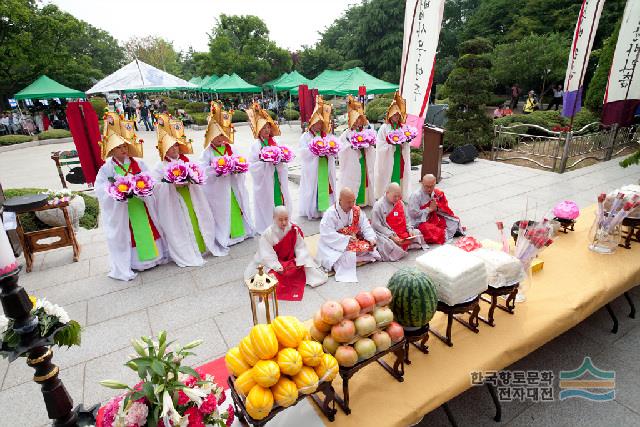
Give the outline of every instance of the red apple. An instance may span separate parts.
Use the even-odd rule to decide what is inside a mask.
[[[391,292],[388,288],[384,287],[375,287],[371,292],[376,302],[376,306],[384,306],[389,304],[392,298]]]
[[[394,344],[400,341],[404,336],[404,330],[403,328],[399,323],[395,322],[391,322],[387,328],[386,331],[390,337],[392,342]]]
[[[334,339],[331,335],[328,335],[324,338],[323,343],[323,347],[324,351],[328,353],[333,355],[335,354],[337,349],[340,345],[340,343]]]
[[[353,321],[346,319],[331,327],[331,336],[338,342],[342,343],[346,343],[350,341],[355,337],[356,329]]]
[[[321,307],[320,313],[322,321],[330,325],[334,325],[340,322],[343,318],[343,308],[338,302],[334,301],[326,301]]]
[[[367,313],[372,311],[375,305],[375,299],[371,292],[362,291],[355,298],[359,304],[361,308],[361,313]]]
[[[321,312],[319,311],[314,314],[313,320],[313,324],[316,328],[319,331],[324,332],[326,333],[330,331],[331,327],[332,326],[328,324],[323,321],[321,316]]]
[[[354,345],[355,350],[360,360],[364,360],[368,359],[372,357],[376,354],[376,344],[372,339],[368,338],[360,338]]]
[[[376,307],[373,312],[373,315],[376,321],[377,326],[380,327],[386,326],[388,324],[393,321],[394,316],[392,310],[387,307]]]
[[[392,342],[389,334],[383,331],[379,331],[372,334],[371,338],[374,342],[376,346],[377,352],[385,351],[391,346]]]
[[[357,318],[360,313],[361,308],[358,302],[355,298],[344,298],[340,303],[343,309],[344,318],[351,320]]]
[[[312,339],[318,342],[322,342],[325,337],[327,334],[327,332],[319,331],[313,324],[309,329]]]
[[[335,357],[339,365],[346,367],[350,367],[356,364],[358,360],[358,354],[353,347],[344,345],[338,347],[335,353]],[[375,343],[374,348],[375,350]]]
[[[364,337],[369,335],[376,330],[377,327],[375,318],[371,314],[362,315],[355,320],[355,325],[357,334],[361,337]]]

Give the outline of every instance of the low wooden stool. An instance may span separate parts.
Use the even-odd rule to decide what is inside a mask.
[[[631,242],[633,241],[640,242],[640,218],[632,218],[626,217],[622,222],[622,226],[627,226],[627,234],[625,238],[624,243],[620,243],[619,246],[627,249],[631,249]]]
[[[6,200],[3,204],[5,211],[16,213],[17,231],[23,250],[26,263],[26,272],[32,272],[34,254],[36,253],[69,246],[73,248],[73,259],[75,263],[79,260],[80,248],[76,238],[74,229],[67,210],[69,202],[61,202],[55,205],[48,204],[47,195],[38,195],[20,196]],[[61,208],[65,219],[66,226],[54,227],[31,232],[25,232],[19,218],[19,214],[48,210]],[[40,243],[40,239],[57,238],[59,239],[51,243]]]
[[[568,229],[570,231],[574,231],[574,226],[576,221],[572,219],[567,219],[555,217],[554,220],[556,221],[560,224],[561,230],[559,230],[566,234],[568,233]]]
[[[404,363],[408,365],[412,363],[409,359],[409,352],[410,344],[412,345],[420,351],[425,354],[429,354],[429,349],[426,343],[429,338],[429,323],[423,327],[416,330],[406,330],[406,328],[404,332],[405,338],[405,356]]]
[[[447,315],[447,322],[446,337],[431,328],[430,332],[450,347],[453,346],[451,335],[452,324],[454,319],[475,333],[479,333],[479,313],[480,309],[479,305],[480,295],[479,295],[469,301],[454,305],[449,305],[439,300],[437,306],[437,311],[441,311]],[[458,314],[465,314],[467,313],[470,314],[468,322],[459,317],[454,315]]]
[[[486,318],[479,316],[479,319],[491,326],[495,326],[494,319],[494,313],[496,308],[499,308],[511,314],[514,314],[515,304],[515,299],[518,291],[519,283],[513,285],[496,288],[490,286],[483,294],[489,295],[491,299],[481,296],[480,299],[490,304],[488,312],[488,317]],[[498,298],[502,296],[506,296],[505,304],[498,304]]]

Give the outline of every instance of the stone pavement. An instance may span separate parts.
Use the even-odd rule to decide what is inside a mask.
[[[205,340],[190,363],[198,364],[221,356],[246,334],[251,325],[251,315],[242,278],[244,269],[255,250],[256,240],[249,240],[233,247],[229,257],[209,258],[203,268],[179,268],[172,263],[141,273],[132,282],[119,282],[106,277],[108,255],[104,233],[99,229],[78,233],[82,249],[80,262],[73,263],[70,250],[64,249],[37,255],[35,272],[21,274],[20,283],[31,294],[48,299],[65,307],[71,316],[84,326],[82,347],[56,350],[54,360],[61,368],[61,376],[76,403],[91,404],[106,401],[114,392],[100,386],[98,382],[106,378],[134,382],[136,377],[123,364],[131,352],[129,339],[168,330],[171,338],[183,343],[200,337]],[[439,185],[446,193],[452,207],[475,238],[497,238],[496,219],[509,224],[525,215],[539,218],[558,201],[570,198],[583,207],[593,204],[597,194],[638,180],[638,167],[623,169],[612,161],[560,175],[506,164],[479,160],[469,165],[443,164],[443,180]],[[503,420],[510,425],[541,424],[640,425],[638,347],[640,343],[640,322],[623,316],[627,309],[624,301],[617,300],[612,304],[619,314],[620,332],[616,335],[609,333],[610,323],[606,311],[600,310],[579,325],[514,365],[511,369],[573,369],[589,354],[598,367],[617,370],[616,401],[598,404],[577,400],[544,404],[515,403],[504,405]],[[32,371],[21,359],[10,365],[0,359],[0,426],[46,426],[47,419],[38,386],[31,381]],[[303,319],[311,317],[325,299],[338,299],[383,284],[401,266],[411,265],[420,252],[412,252],[408,258],[399,262],[371,264],[360,268],[358,284],[336,283],[333,279],[319,288],[307,288],[302,303],[280,302],[281,311]],[[48,155],[52,147],[41,146],[0,154],[0,181],[6,187],[61,187]],[[460,425],[494,425],[491,402],[485,389],[473,388],[450,402]],[[447,425],[442,409],[427,414],[421,425]],[[152,165],[157,158],[153,134],[140,132],[148,140],[145,158]],[[299,135],[298,129],[284,127],[282,140],[296,148]],[[248,127],[238,127],[237,148],[244,152],[249,135]],[[297,219],[307,235],[318,233],[318,222]],[[201,132],[191,135],[197,155],[202,149]],[[290,183],[295,206],[299,187]],[[414,170],[412,178],[417,181],[419,172]],[[637,287],[634,291],[637,301],[640,296]]]

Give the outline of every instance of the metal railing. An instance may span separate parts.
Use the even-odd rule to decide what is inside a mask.
[[[589,159],[600,161],[609,160],[628,147],[639,144],[639,134],[634,126],[628,127],[604,126],[597,122],[589,124],[578,130],[574,131],[564,128],[550,130],[540,126],[531,124],[517,124],[509,126],[498,125],[494,126],[494,137],[491,150],[491,159],[495,161],[525,161],[533,163],[542,168],[561,173],[574,168],[582,162]]]

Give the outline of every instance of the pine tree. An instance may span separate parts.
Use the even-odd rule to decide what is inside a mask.
[[[447,78],[445,91],[448,96],[449,104],[445,137],[448,144],[456,146],[467,144],[472,144],[479,148],[487,147],[491,140],[493,132],[492,119],[486,115],[484,107],[488,103],[494,85],[494,81],[490,74],[491,62],[487,54],[492,50],[491,43],[485,38],[474,38],[461,44],[460,48],[461,56],[458,60],[455,67]]]

